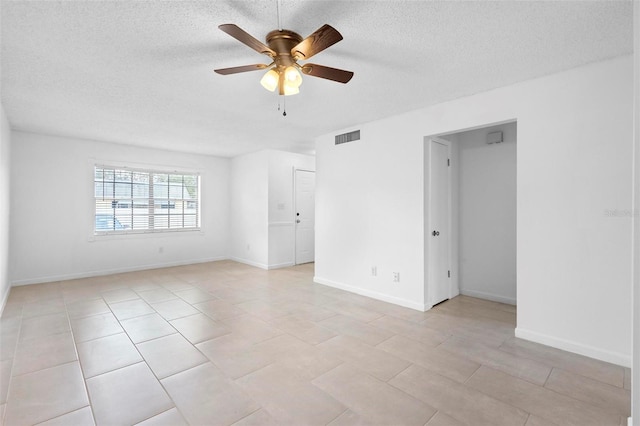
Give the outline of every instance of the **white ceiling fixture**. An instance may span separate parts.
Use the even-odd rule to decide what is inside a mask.
[[[320,79],[306,78],[300,94],[287,98],[288,120],[276,120],[264,111],[273,107],[273,93],[255,89],[256,79],[252,73],[239,73],[231,79],[213,77],[211,70],[252,62],[255,53],[238,47],[237,42],[217,29],[218,25],[231,22],[253,34],[266,34],[275,28],[272,2],[231,0],[221,1],[142,2],[24,1],[0,1],[1,37],[1,100],[13,128],[24,131],[229,157],[266,148],[310,153],[315,137],[389,116],[633,52],[632,1],[304,1],[282,0],[283,21],[292,24],[300,34],[312,34],[322,22],[339,29],[345,39],[318,55],[322,64],[356,71],[358,76],[347,84],[328,84]]]

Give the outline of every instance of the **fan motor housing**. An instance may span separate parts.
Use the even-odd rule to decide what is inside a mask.
[[[266,37],[266,41],[268,46],[278,54],[274,59],[275,62],[278,67],[287,67],[293,65],[295,61],[291,54],[291,49],[300,43],[303,39],[298,33],[285,29],[281,30],[275,30],[268,33]]]

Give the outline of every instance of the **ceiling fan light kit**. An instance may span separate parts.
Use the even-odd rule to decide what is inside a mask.
[[[283,29],[269,32],[266,37],[266,45],[261,42],[234,24],[224,24],[219,26],[219,29],[260,53],[269,56],[273,61],[269,64],[256,64],[215,70],[217,74],[226,75],[258,70],[268,69],[260,81],[261,85],[266,89],[273,92],[277,89],[279,94],[285,96],[297,94],[302,83],[302,74],[343,83],[347,83],[353,76],[353,72],[310,63],[298,64],[298,60],[306,60],[341,40],[343,36],[331,26],[326,24],[304,39],[298,34],[292,31]]]

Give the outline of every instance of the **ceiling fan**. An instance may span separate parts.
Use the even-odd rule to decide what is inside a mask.
[[[266,37],[266,45],[255,38],[234,24],[224,24],[219,26],[219,29],[258,52],[269,56],[273,61],[269,64],[255,64],[214,70],[219,74],[226,75],[252,71],[269,69],[261,79],[261,85],[271,92],[278,88],[279,95],[293,95],[299,93],[299,87],[303,81],[300,72],[306,75],[346,83],[354,76],[353,72],[311,63],[301,64],[297,61],[308,59],[343,39],[342,35],[334,28],[326,24],[304,39],[298,34],[290,30],[282,29],[269,32]]]

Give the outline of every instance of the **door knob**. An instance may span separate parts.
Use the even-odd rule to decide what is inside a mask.
[[[439,236],[440,232],[439,234],[439,231],[434,230],[432,233],[433,236]]]

